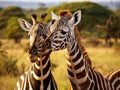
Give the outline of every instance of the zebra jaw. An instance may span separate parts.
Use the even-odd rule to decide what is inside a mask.
[[[32,62],[36,62],[38,60],[38,56],[30,54],[29,55],[27,59],[31,61]]]

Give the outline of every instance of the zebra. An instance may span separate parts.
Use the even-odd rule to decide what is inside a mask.
[[[85,57],[86,57],[84,53],[86,52],[83,50],[82,49],[80,41],[81,39],[76,25],[81,21],[81,12],[82,11],[78,10],[71,16],[69,14],[63,13],[61,11],[60,16],[59,18],[56,14],[52,13],[52,17],[54,20],[54,24],[53,22],[50,28],[50,31],[52,31],[48,36],[44,42],[42,44],[43,48],[52,50],[53,51],[61,50],[67,48],[68,54],[70,55],[67,55],[67,68],[69,79],[71,83],[72,87],[71,89],[74,90],[120,90],[120,70],[117,71],[110,74],[106,78],[102,76],[99,72],[95,70],[90,66]],[[49,47],[45,47],[45,44],[49,42],[52,45]]]
[[[34,50],[32,50],[33,46],[35,49],[35,46],[36,45],[41,44],[50,32],[48,27],[47,25],[43,23],[43,21],[47,15],[47,13],[46,15],[45,13],[40,16],[42,17],[40,22],[37,21],[37,17],[36,14],[32,14],[31,19],[32,17],[33,25],[32,25],[28,22],[25,20],[20,18],[19,20],[18,18],[18,21],[23,30],[28,31],[29,31],[30,41],[29,58],[32,63],[32,64],[29,69],[28,71],[21,75],[19,81],[17,81],[16,88],[15,86],[14,90],[58,90],[57,87],[56,81],[55,80],[51,72],[50,58],[49,58],[51,51],[51,50],[46,51],[46,53],[42,54],[36,52],[34,48]],[[35,45],[33,45],[33,43],[36,41],[34,40],[39,41],[39,43],[35,43]],[[40,37],[37,39],[35,39],[35,37]]]

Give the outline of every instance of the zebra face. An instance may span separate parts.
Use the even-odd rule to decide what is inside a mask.
[[[31,62],[34,62],[38,60],[38,57],[40,57],[40,55],[45,55],[50,53],[51,51],[51,49],[45,49],[50,47],[50,43],[49,42],[44,44],[44,47],[43,44],[46,38],[47,37],[43,35],[43,36],[38,37],[38,35],[34,42],[32,47],[29,51],[29,58]],[[45,47],[47,48],[44,48]]]
[[[50,32],[49,31],[49,27],[48,29],[47,25],[44,24],[39,22],[39,24],[38,22],[35,26],[34,24],[34,28],[33,26],[29,33],[30,37],[30,45],[29,54],[30,54],[34,55],[39,56],[40,52],[39,54],[40,51],[43,52],[42,44],[46,38],[47,36]]]
[[[60,17],[56,16],[53,12],[52,15],[53,17],[52,18],[56,20],[50,27],[50,31],[52,32],[49,38],[51,42],[51,47],[53,51],[60,50],[64,49],[68,47],[70,43],[73,39],[75,37],[74,34],[74,27],[80,22],[81,16],[81,12],[80,10],[76,12],[75,12],[70,20],[67,16],[62,16]]]
[[[67,47],[68,39],[67,37],[69,37],[71,33],[69,30],[71,28],[67,28],[69,27],[68,22],[68,18],[66,17],[61,17],[58,21],[57,19],[53,25],[51,25],[50,30],[55,32],[52,34],[51,43],[52,50],[61,50],[66,48]]]
[[[40,43],[43,43],[49,33],[50,33],[49,28],[47,25],[42,22],[37,22],[36,19],[36,15],[33,15],[32,17],[33,25],[32,25],[25,20],[23,19],[18,19],[18,21],[23,30],[28,31],[28,35],[30,36],[30,44],[29,53],[29,57],[31,62],[35,62],[38,58],[42,52],[46,52],[45,49],[42,48],[41,50],[42,44]],[[46,44],[44,45],[47,47],[50,45]]]

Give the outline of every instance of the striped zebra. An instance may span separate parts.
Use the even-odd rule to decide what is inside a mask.
[[[110,74],[107,78],[104,78],[99,72],[92,69],[88,62],[87,63],[85,51],[82,49],[80,41],[81,40],[78,29],[77,30],[76,25],[80,22],[81,18],[81,12],[82,11],[78,10],[71,16],[71,15],[64,12],[62,13],[61,11],[60,16],[59,18],[56,14],[52,13],[52,18],[54,19],[54,23],[52,24],[50,28],[52,32],[53,33],[49,34],[44,43],[43,42],[43,48],[47,49],[51,49],[54,51],[61,50],[67,48],[68,53],[67,60],[67,68],[69,79],[71,83],[72,87],[71,90],[120,90],[120,72],[119,70]],[[50,42],[51,46],[51,48],[48,48],[44,46],[45,43],[47,43]]]
[[[120,90],[120,70],[116,70],[118,71],[114,71],[108,74],[106,78],[110,81],[110,83],[114,86],[115,90]]]
[[[32,25],[25,20],[23,19],[19,19],[18,21],[20,25],[23,29],[23,30],[28,31],[29,31],[30,39],[30,46],[29,53],[30,57],[29,55],[30,60],[32,63],[32,65],[30,67],[28,71],[21,75],[19,81],[17,81],[16,88],[15,86],[14,90],[58,90],[57,87],[55,80],[51,72],[51,68],[49,54],[50,56],[51,51],[50,50],[46,51],[48,50],[44,51],[47,53],[43,54],[37,53],[35,49],[36,47],[37,49],[36,45],[41,44],[47,36],[49,32],[49,28],[43,23],[44,18],[45,20],[46,14],[42,14],[41,22],[37,22],[37,17],[34,13],[32,16],[33,25]],[[36,41],[40,42],[39,43],[35,43],[34,45],[32,44]],[[35,39],[35,37],[40,37],[37,39]],[[34,50],[31,49],[33,49],[34,47]]]

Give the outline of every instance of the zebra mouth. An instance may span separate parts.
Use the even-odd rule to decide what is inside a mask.
[[[40,58],[41,54],[42,56],[47,55],[48,55],[53,51],[49,49],[46,50],[38,51],[37,54],[29,54],[28,60],[29,58],[30,62],[34,63],[35,62],[39,59],[37,58]]]
[[[35,55],[29,54],[29,59],[32,63],[37,61],[38,57],[39,56]]]

